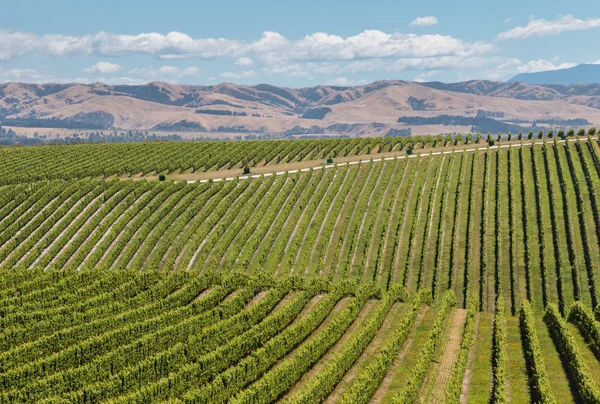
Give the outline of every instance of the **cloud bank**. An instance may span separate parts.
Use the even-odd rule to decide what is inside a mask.
[[[0,60],[10,60],[29,53],[33,53],[57,58],[79,56],[113,57],[132,55],[151,55],[161,59],[180,59],[195,58],[210,59],[224,57],[234,57],[243,65],[248,66],[253,56],[265,61],[282,60],[300,61],[305,60],[349,60],[363,58],[408,57],[430,57],[448,55],[467,56],[485,53],[495,50],[494,45],[484,42],[468,42],[446,35],[422,35],[398,33],[389,34],[378,30],[366,30],[356,35],[346,37],[320,32],[309,35],[297,40],[291,40],[276,32],[264,32],[259,40],[248,42],[235,39],[215,38],[201,38],[195,39],[184,33],[172,32],[167,34],[153,33],[142,33],[135,35],[116,34],[104,32],[81,36],[53,35],[39,35],[30,33],[7,31],[0,31]]]
[[[418,17],[410,23],[410,26],[432,26],[438,24],[438,20],[437,17],[433,16],[426,16],[424,17]]]
[[[88,68],[83,69],[82,72],[87,73],[96,73],[111,74],[116,72],[122,69],[120,65],[113,63],[102,61]]]
[[[532,37],[541,37],[560,34],[564,32],[571,31],[589,30],[593,28],[600,27],[600,18],[595,18],[583,20],[576,18],[572,15],[565,15],[551,21],[543,19],[533,19],[525,26],[519,26],[498,34],[497,39],[502,41],[507,40],[520,40]]]

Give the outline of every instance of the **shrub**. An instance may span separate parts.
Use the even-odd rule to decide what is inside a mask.
[[[567,373],[576,392],[582,402],[596,403],[600,402],[600,393],[594,385],[592,374],[583,361],[579,350],[574,341],[571,333],[567,326],[565,321],[561,316],[557,307],[555,304],[549,304],[544,313],[544,320],[552,336],[563,363],[567,369]]]
[[[556,400],[552,392],[546,371],[542,350],[540,345],[535,326],[535,317],[530,303],[526,299],[521,303],[520,316],[520,325],[521,335],[526,364],[529,376],[529,382],[533,401],[543,403],[556,403]]]

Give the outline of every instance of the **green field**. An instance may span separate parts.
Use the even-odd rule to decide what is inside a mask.
[[[600,268],[600,146],[596,137],[558,139],[458,145],[445,138],[365,139],[48,146],[0,149],[1,170],[0,189],[0,402],[178,402],[285,403],[534,402],[600,402],[600,324],[596,319]],[[217,175],[214,179],[173,181],[169,178],[203,172]],[[239,176],[242,167],[262,168],[260,174]],[[168,176],[166,181],[156,181],[158,173]]]

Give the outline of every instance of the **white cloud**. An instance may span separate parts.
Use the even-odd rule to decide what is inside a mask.
[[[508,23],[513,21],[516,19],[513,17],[508,17],[503,20],[504,23]]]
[[[82,72],[87,73],[94,73],[111,74],[116,72],[122,69],[122,66],[111,62],[101,61],[90,67],[83,69]]]
[[[98,82],[107,84],[118,85],[140,85],[148,83],[148,80],[144,79],[128,77],[129,76],[117,77],[111,76],[109,77],[96,77],[92,79],[80,78],[68,81],[66,82],[70,82],[74,81],[89,84]]]
[[[238,66],[250,66],[254,64],[254,62],[251,58],[247,57],[240,57],[242,58],[238,58],[235,63]]]
[[[553,35],[557,35],[563,32],[570,31],[586,30],[598,27],[600,27],[600,18],[582,20],[576,18],[572,15],[565,15],[551,21],[543,19],[530,19],[529,23],[525,26],[519,26],[501,33],[497,37],[498,40],[518,40],[536,36],[540,37]]]
[[[176,83],[179,79],[183,79],[191,77],[197,77],[200,73],[200,69],[197,67],[191,67],[181,68],[168,65],[164,65],[157,69],[153,67],[139,68],[132,69],[128,72],[135,77],[131,79],[137,82],[141,80],[145,82],[149,80],[153,80],[166,81]]]
[[[220,77],[226,79],[243,79],[252,77],[256,74],[254,70],[248,70],[240,73],[229,72],[225,72],[220,74]]]
[[[592,64],[600,64],[600,59],[596,61],[591,63]]]
[[[13,69],[4,70],[0,69],[0,82],[20,81],[21,82],[39,82],[44,80],[45,76],[39,73],[37,70],[29,68],[22,69],[18,68],[11,68]]]
[[[418,82],[422,82],[429,81],[428,79],[442,72],[441,70],[430,70],[432,71],[428,71],[420,73],[415,77],[414,81]]]
[[[158,79],[167,81],[171,81],[174,79],[178,79],[198,76],[201,70],[197,67],[178,68],[170,65],[164,65],[157,69],[152,67],[148,68],[135,68],[129,71],[130,74],[156,80]]]
[[[327,82],[326,85],[337,86],[345,87],[358,86],[362,85],[367,84],[367,80],[361,80],[355,81],[351,80],[346,77],[339,77],[335,79]]]
[[[220,38],[205,38],[195,39],[183,33],[172,32],[165,35],[157,33],[144,33],[136,35],[125,35],[102,32],[82,36],[48,35],[7,31],[0,31],[0,60],[9,60],[22,55],[33,52],[54,57],[64,57],[82,55],[92,55],[102,57],[119,56],[139,54],[152,55],[162,59],[204,58],[208,59],[222,57],[249,58],[254,55],[264,63],[283,61],[302,61],[349,60],[369,58],[406,57],[429,57],[445,55],[465,56],[488,53],[496,49],[494,45],[484,42],[468,42],[446,35],[422,35],[395,33],[390,34],[377,30],[367,30],[353,36],[345,37],[320,32],[309,35],[297,40],[290,40],[275,32],[264,32],[260,39],[253,42]]]
[[[437,17],[433,16],[425,16],[423,17],[418,17],[410,23],[410,26],[432,26],[438,24],[438,20]]]
[[[541,59],[530,61],[522,65],[517,67],[517,73],[531,73],[545,71],[553,70],[564,69],[576,66],[576,63],[563,63],[558,65],[546,60]]]

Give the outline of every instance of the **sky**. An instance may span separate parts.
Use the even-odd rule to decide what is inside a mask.
[[[453,82],[477,79],[505,81],[520,73],[566,68],[583,63],[600,63],[600,7],[595,0],[562,1],[558,0],[499,1],[441,0],[402,1],[396,0],[345,1],[333,0],[276,1],[258,0],[183,1],[127,0],[77,1],[67,0],[22,0],[3,4],[0,13],[0,82],[102,82],[112,84],[139,84],[156,81],[184,84],[212,85],[222,82],[249,84],[265,83],[290,87],[305,87],[323,84],[346,86],[359,85],[379,80],[401,80]]]

